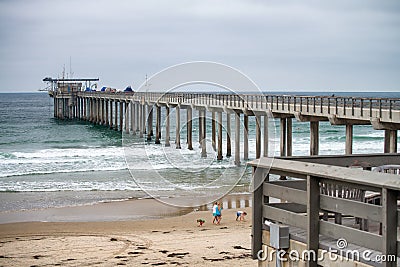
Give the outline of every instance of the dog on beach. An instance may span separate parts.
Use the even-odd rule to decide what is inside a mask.
[[[203,219],[197,219],[197,223],[200,224],[197,226],[201,227],[205,222],[205,220]]]

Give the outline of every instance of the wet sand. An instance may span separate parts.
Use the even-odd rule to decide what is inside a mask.
[[[134,205],[130,202],[119,202],[107,203],[97,206],[66,208],[58,209],[59,217],[55,216],[54,211],[33,211],[18,214],[20,219],[30,214],[41,214],[33,218],[37,219],[44,215],[49,215],[53,219],[60,219],[62,214],[70,216],[93,218],[94,214],[97,219],[108,213],[113,215],[115,220],[95,221],[77,222],[80,221],[24,222],[4,223],[0,225],[0,266],[114,266],[118,265],[135,266],[242,266],[256,266],[257,262],[250,258],[251,208],[240,208],[248,212],[245,222],[236,221],[236,209],[224,209],[221,225],[212,224],[212,215],[210,211],[191,211],[170,206],[166,209],[165,205],[151,199],[145,199],[138,205]],[[151,216],[144,220],[123,220],[115,215],[133,214],[129,208],[135,209],[136,215],[141,213]],[[159,219],[151,219],[152,215],[156,216],[160,215],[160,210],[170,217]],[[195,221],[200,218],[205,219],[206,223],[200,228]],[[8,214],[9,220],[17,215]],[[6,218],[5,214],[0,214],[1,218]],[[187,214],[175,216],[183,213]]]

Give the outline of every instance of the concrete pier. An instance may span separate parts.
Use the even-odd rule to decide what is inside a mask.
[[[293,118],[302,123],[309,123],[310,131],[310,155],[318,155],[320,143],[319,138],[319,127],[320,121],[329,121],[332,126],[345,125],[346,129],[346,137],[344,155],[351,155],[353,151],[353,129],[355,125],[370,125],[374,130],[384,131],[383,148],[384,153],[397,153],[398,149],[397,138],[400,127],[400,99],[372,99],[331,97],[259,95],[226,95],[200,94],[170,93],[166,94],[156,93],[137,93],[133,94],[79,91],[70,93],[61,93],[56,90],[51,95],[54,99],[54,116],[59,119],[74,119],[85,120],[95,124],[106,126],[116,130],[134,134],[138,132],[140,138],[146,137],[147,141],[170,146],[170,127],[175,127],[175,141],[177,150],[181,148],[181,110],[186,108],[186,137],[187,149],[193,150],[193,119],[193,111],[197,110],[199,114],[197,131],[201,157],[207,157],[207,112],[211,113],[211,138],[212,146],[217,153],[217,160],[223,160],[223,142],[226,141],[226,157],[234,156],[236,166],[249,159],[249,131],[255,132],[256,138],[253,157],[257,158],[269,156],[269,132],[268,124],[270,120],[278,119],[280,133],[279,140],[280,146],[279,156],[291,156],[293,152]],[[171,125],[170,114],[172,109],[176,112],[175,125]],[[161,119],[165,117],[165,137],[160,135],[163,129]],[[234,131],[232,128],[231,114],[235,116]],[[155,135],[153,131],[153,117],[155,117]],[[232,151],[232,136],[234,136],[234,151]],[[226,114],[226,123],[225,128],[223,119],[224,113]],[[227,136],[222,135],[224,128]],[[249,130],[250,125],[255,128]]]

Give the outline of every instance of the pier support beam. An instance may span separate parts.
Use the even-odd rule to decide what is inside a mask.
[[[114,129],[117,130],[118,130],[118,101],[114,101],[114,107],[115,105],[114,114],[115,112],[114,117]]]
[[[310,155],[318,155],[319,153],[319,121],[310,121]]]
[[[240,166],[240,113],[235,113],[235,164],[236,166]]]
[[[136,124],[135,122],[136,130],[134,131],[138,132],[140,128],[140,104],[137,102],[135,102],[136,118],[135,120]]]
[[[136,127],[135,129],[136,125],[134,125],[138,122],[135,121],[136,115],[135,117],[136,113],[135,115],[136,110],[136,106],[134,101],[130,101],[131,114],[130,118],[131,122],[131,125],[130,130],[133,135],[136,135]]]
[[[109,114],[110,112],[109,125],[110,129],[114,128],[113,127],[113,102],[111,99],[109,102],[109,110],[110,108]]]
[[[127,99],[125,102],[125,129],[125,131],[128,135],[129,133],[130,128],[129,121],[129,114],[130,116],[129,107],[129,103]]]
[[[189,107],[187,109],[187,140],[188,148],[189,150],[193,150],[193,148],[192,141],[193,143],[192,136],[192,109],[193,108]]]
[[[142,124],[141,126],[143,131],[143,135],[144,134],[148,133],[146,131],[146,123],[147,119],[146,121],[147,113],[146,109],[147,105],[145,104],[143,104],[142,107],[142,118],[141,120]]]
[[[244,142],[243,156],[245,161],[249,160],[248,159],[248,115],[244,114],[244,127],[243,131],[244,138],[243,142]]]
[[[160,128],[161,124],[161,108],[160,106],[156,106],[156,129],[155,144],[160,144],[160,140],[161,132]]]
[[[124,117],[123,108],[124,104],[121,100],[119,103],[119,131],[121,131],[122,133],[123,127],[123,115]]]
[[[151,138],[153,130],[153,114],[153,106],[147,105],[148,109],[147,126],[147,141],[151,141]]]
[[[165,147],[169,147],[170,145],[170,109],[167,105],[166,110],[166,128],[165,143]]]
[[[199,131],[199,135],[198,133],[199,140],[198,140],[201,147],[202,137],[202,132],[203,134],[202,125],[203,127],[202,122],[202,111],[200,108],[198,111],[198,115]]]
[[[231,157],[231,126],[231,122],[230,113],[226,113],[226,140],[227,150],[226,157]]]
[[[105,100],[105,125],[108,126],[109,126],[109,102],[106,98]]]
[[[221,160],[223,159],[222,152],[222,131],[223,127],[222,123],[222,112],[218,112],[218,145],[217,160]]]
[[[268,126],[269,120],[267,115],[265,115],[264,118],[264,126],[263,130],[264,134],[263,147],[263,155],[264,157],[268,157],[268,152],[269,148],[268,143],[269,145]]]
[[[180,107],[178,106],[177,105],[175,109],[176,113],[176,143],[175,141],[176,145],[176,149],[181,149],[180,138]]]
[[[256,159],[259,159],[261,155],[261,116],[256,115],[258,116],[255,117],[256,121]]]
[[[287,138],[286,140],[287,132],[287,122],[286,124],[287,119],[285,118],[281,118],[280,121],[280,156],[286,156],[287,146]]]
[[[353,125],[349,124],[347,124],[346,127],[346,137],[345,150],[345,154],[347,155],[352,154],[353,148]]]
[[[397,153],[397,130],[385,130],[384,145],[384,153]]]
[[[206,156],[207,158],[206,141],[206,111],[204,110],[200,113],[202,113],[201,118],[202,124],[201,122],[202,126],[201,131],[202,129],[201,138],[201,157],[205,158]]]
[[[212,112],[212,122],[211,120],[212,128],[212,146],[215,152],[216,150],[216,114],[213,110]]]

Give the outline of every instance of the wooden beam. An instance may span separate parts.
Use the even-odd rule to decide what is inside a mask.
[[[320,191],[318,178],[310,175],[307,178],[307,249],[310,251],[314,251],[316,255],[318,255],[319,243],[319,222],[320,200]],[[307,260],[309,267],[313,266],[317,267],[317,258]]]

